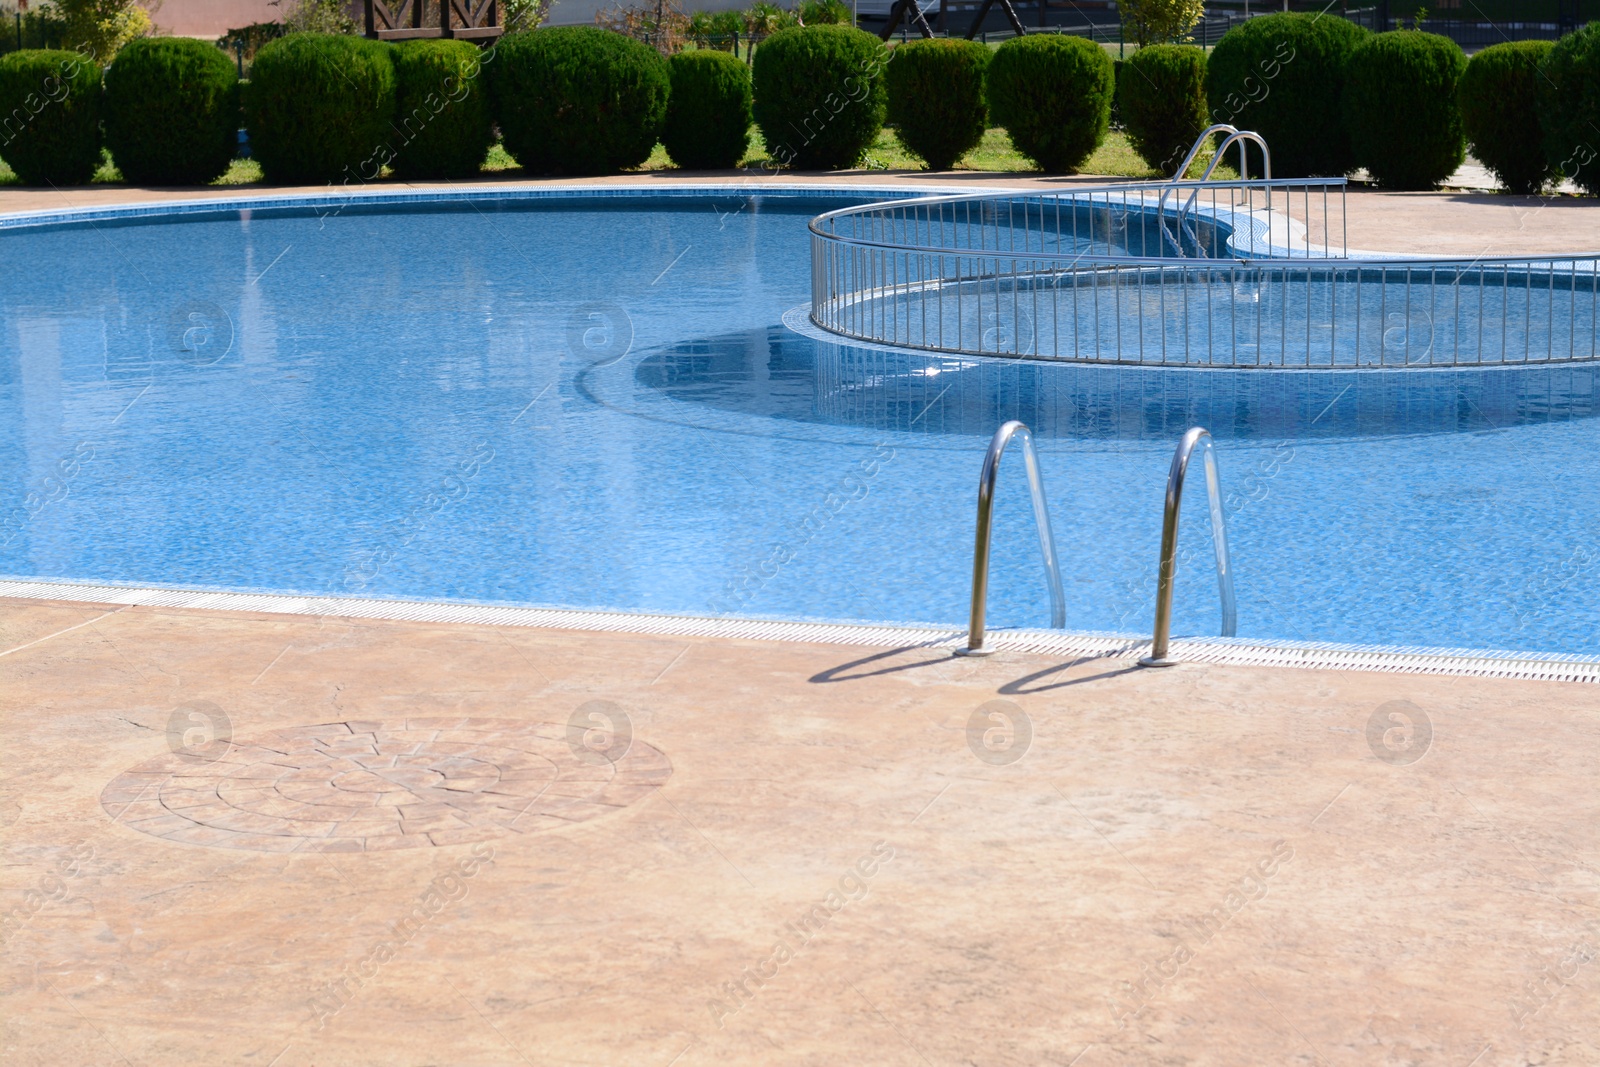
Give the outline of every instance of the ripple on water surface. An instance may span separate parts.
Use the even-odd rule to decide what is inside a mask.
[[[1163,486],[1172,446],[1188,424],[1207,424],[1219,438],[1244,637],[1600,653],[1600,429],[1593,368],[1344,373],[1220,372],[1017,363],[886,352],[813,339],[780,324],[809,294],[808,218],[844,200],[720,197],[487,201],[446,210],[218,213],[175,224],[103,225],[0,234],[0,421],[0,573],[24,577],[694,613],[960,624],[966,616],[976,475],[989,434],[1004,418],[1022,418],[1037,430],[1068,586],[1068,623],[1077,630],[1148,628]],[[1002,474],[990,614],[995,625],[1044,625],[1049,608],[1015,459]],[[1185,516],[1176,628],[1214,633],[1217,617],[1203,507],[1193,500]]]

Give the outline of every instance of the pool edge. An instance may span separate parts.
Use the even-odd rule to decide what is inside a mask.
[[[329,215],[337,215],[347,207],[398,207],[479,200],[527,201],[600,199],[625,194],[690,199],[719,195],[754,198],[791,199],[843,196],[869,198],[882,192],[884,200],[937,194],[914,185],[857,186],[795,183],[750,184],[734,182],[646,183],[619,185],[548,185],[486,184],[469,186],[341,189],[332,186],[320,192],[268,192],[254,189],[240,194],[0,212],[0,231],[127,220],[179,220],[187,216],[244,211],[330,207]],[[983,187],[977,191],[1005,191]]]
[[[303,616],[331,616],[393,621],[509,626],[644,635],[692,636],[736,640],[817,643],[864,647],[922,647],[956,649],[965,645],[965,631],[891,624],[861,624],[722,618],[474,604],[97,585],[43,581],[0,581],[0,601],[45,601]],[[1600,684],[1600,655],[1592,656],[1482,650],[1214,638],[1174,638],[1170,655],[1182,663],[1417,674]],[[1149,650],[1149,639],[1142,635],[1017,629],[990,631],[989,643],[1001,652],[1134,661]],[[2,657],[29,646],[0,651]]]

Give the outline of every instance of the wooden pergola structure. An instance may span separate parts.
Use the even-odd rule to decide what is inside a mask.
[[[401,40],[421,38],[449,38],[489,42],[504,34],[497,0],[364,0],[366,37],[382,40]],[[436,8],[438,16],[434,21],[427,17],[429,8]]]

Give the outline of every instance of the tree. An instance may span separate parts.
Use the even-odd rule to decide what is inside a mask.
[[[124,44],[151,31],[152,23],[148,11],[131,0],[50,0],[51,14],[63,24],[62,47],[90,57],[101,66],[108,64]]]
[[[1204,0],[1119,0],[1118,7],[1125,33],[1131,30],[1137,46],[1185,39],[1204,14]]]
[[[501,0],[501,9],[502,21],[507,33],[534,29],[540,26],[548,15],[551,0]]]
[[[356,22],[349,17],[344,4],[337,0],[271,0],[272,6],[278,6],[284,9],[281,21],[288,32],[308,32],[342,34],[353,34],[357,32]]]

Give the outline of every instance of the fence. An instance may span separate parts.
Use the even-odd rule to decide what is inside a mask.
[[[1406,260],[1348,258],[1345,242],[1343,180],[1309,180],[1155,183],[1050,194],[1005,194],[905,200],[831,212],[812,221],[812,322],[851,339],[946,353],[1141,365],[1331,369],[1469,366],[1595,361],[1600,256]]]
[[[1419,28],[1452,38],[1470,53],[1504,41],[1532,39],[1555,40],[1576,28],[1585,19],[1533,19],[1441,18],[1425,17]],[[1098,14],[1072,5],[1059,5],[1051,0],[1013,0],[1019,18],[1028,33],[1058,33],[1085,37],[1103,45],[1132,45],[1114,10],[1097,21],[1088,16]],[[1251,10],[1210,8],[1187,36],[1187,42],[1210,48],[1231,29],[1250,18],[1276,13],[1282,7],[1271,0],[1261,0]],[[1334,9],[1322,4],[1311,5],[1295,0],[1294,10],[1343,18],[1374,31],[1419,27],[1414,15],[1399,16],[1383,12],[1376,6]],[[949,5],[942,14],[938,0],[919,0],[936,36],[960,36],[966,33],[978,11],[976,1]],[[1003,40],[1015,36],[1015,31],[995,7],[976,36],[985,42]],[[878,31],[886,20],[887,14],[862,14],[863,27]],[[904,40],[917,34],[907,20],[902,22],[896,36]]]
[[[21,12],[13,6],[0,6],[0,55],[23,49],[58,49],[62,47],[66,28],[65,22],[50,10]]]
[[[1419,23],[1415,17],[1399,17],[1387,16],[1376,8],[1366,8],[1346,13],[1344,17],[1374,32],[1401,29],[1417,29],[1451,38],[1465,51],[1471,53],[1499,43],[1524,40],[1556,40],[1578,27],[1576,22],[1547,20],[1493,20],[1478,18],[1426,18]]]

